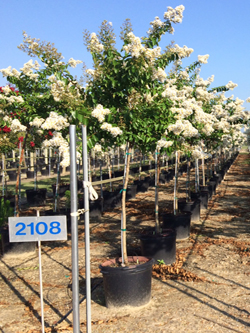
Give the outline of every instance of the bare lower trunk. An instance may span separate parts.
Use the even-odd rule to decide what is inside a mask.
[[[28,134],[28,132],[26,132],[26,133],[23,144],[18,165],[18,169],[16,182],[15,195],[15,207],[16,211],[15,214],[18,218],[20,213],[19,204],[19,197],[18,193],[19,189],[19,185],[21,170],[21,165],[23,161],[25,148],[26,146],[26,141]]]
[[[129,173],[131,154],[132,150],[129,146],[129,143],[127,146],[125,164],[125,172],[123,185],[122,194],[122,205],[121,224],[121,239],[122,259],[122,265],[124,265],[128,263],[127,252],[126,233],[126,193],[129,177]]]
[[[175,166],[175,174],[174,191],[174,214],[175,216],[178,210],[178,199],[177,195],[178,191],[178,153],[176,150]]]
[[[160,170],[160,163],[159,152],[157,152],[155,153],[156,159],[155,157],[156,162],[156,166],[155,183],[155,225],[156,233],[160,233],[159,213],[158,210],[159,210],[158,197],[158,188],[159,184]]]

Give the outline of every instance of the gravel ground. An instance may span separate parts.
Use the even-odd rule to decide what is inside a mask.
[[[202,211],[200,221],[192,223],[191,232],[189,239],[177,242],[177,262],[170,266],[155,266],[153,271],[152,288],[152,299],[146,306],[138,308],[109,309],[105,307],[105,302],[101,275],[98,268],[100,263],[119,254],[120,236],[120,208],[104,213],[100,221],[91,220],[91,269],[92,285],[97,287],[92,293],[92,332],[192,332],[196,333],[215,332],[250,332],[250,259],[250,238],[249,234],[250,208],[250,155],[242,151],[238,156],[225,178],[217,189],[217,194],[210,200],[208,209]],[[17,255],[5,255],[0,258],[0,308],[1,312],[0,325],[0,332],[8,333],[25,332],[41,332],[39,286],[38,258],[37,253]],[[67,242],[44,242],[42,248],[43,278],[45,322],[46,332],[72,332],[72,313],[58,325],[58,322],[72,307],[71,244],[70,235]],[[136,235],[146,226],[154,224],[154,189],[150,188],[148,192],[137,194],[135,199],[128,202],[128,254],[140,254],[140,247]],[[79,268],[80,298],[84,297],[85,289],[85,270],[84,225],[80,221],[79,228]],[[173,197],[173,182],[161,186],[159,190],[159,209],[160,215],[171,208]],[[86,303],[84,300],[80,305],[81,332],[86,332]],[[185,197],[185,175],[180,178],[180,197]]]

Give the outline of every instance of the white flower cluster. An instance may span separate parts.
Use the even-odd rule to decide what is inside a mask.
[[[207,158],[208,156],[203,152],[202,148],[198,146],[194,146],[191,151],[192,155],[193,158],[196,159]]]
[[[237,84],[236,84],[231,81],[229,81],[226,86],[227,89],[232,90],[239,85]]]
[[[206,64],[209,57],[209,54],[204,55],[202,56],[203,55],[198,55],[198,62],[203,63],[201,64]]]
[[[210,85],[214,80],[214,75],[211,76],[211,77],[206,80],[205,80],[202,78],[198,76],[195,82],[196,87],[206,87]]]
[[[66,167],[70,165],[70,156],[69,145],[67,141],[63,138],[61,133],[56,131],[54,132],[53,133],[53,137],[49,140],[44,140],[42,144],[42,148],[58,148],[59,150],[59,154],[62,158],[60,165]]]
[[[11,66],[9,66],[9,67],[5,69],[1,69],[0,72],[2,73],[3,77],[4,77],[11,76],[9,77],[13,76],[17,78],[19,78],[21,74],[21,73],[14,68],[11,71]]]
[[[101,129],[110,132],[113,137],[117,137],[117,136],[122,134],[124,132],[118,127],[113,127],[112,125],[105,122],[101,125]]]
[[[212,98],[213,100],[214,95],[213,93],[209,93],[204,87],[198,87],[196,90],[196,94],[197,100],[203,101],[207,101],[208,103]]]
[[[10,125],[11,130],[15,133],[17,132],[26,131],[27,127],[21,124],[19,120],[17,119],[13,119]]]
[[[179,5],[181,6],[177,6],[174,10],[173,8],[169,6],[167,9],[167,12],[164,13],[164,19],[171,21],[169,22],[178,23],[182,23],[183,16],[183,12],[185,8],[183,5]]]
[[[75,60],[72,58],[70,58],[68,62],[68,65],[72,67],[72,68],[76,68],[77,65],[83,62],[80,60]]]
[[[40,66],[38,62],[36,60],[33,64],[33,60],[32,59],[28,61],[28,62],[24,64],[23,68],[20,68],[20,69],[23,73],[24,74],[29,77],[33,80],[37,81],[39,74],[33,72],[33,69],[38,70],[39,70]]]
[[[97,120],[101,123],[105,120],[105,116],[109,114],[110,114],[110,110],[109,109],[105,109],[101,104],[98,104],[94,110],[93,110],[91,114],[94,118],[99,119]]]
[[[94,147],[91,149],[96,153],[103,153],[102,146],[98,143],[96,143]]]
[[[74,86],[72,82],[70,82],[67,84],[62,80],[57,80],[56,76],[54,74],[47,78],[52,83],[50,87],[51,89],[51,93],[55,101],[70,100],[76,100],[79,96],[80,98],[80,93],[78,87]],[[74,87],[73,91],[72,88],[72,87]]]
[[[176,53],[179,57],[179,58],[183,58],[191,56],[190,55],[194,50],[192,48],[188,48],[188,47],[184,45],[185,46],[181,47],[177,44],[174,45],[174,46],[169,49],[172,53]]]
[[[165,139],[160,139],[157,143],[156,149],[167,148],[168,148],[173,145],[173,141],[168,141]]]
[[[156,16],[154,21],[150,22],[150,24],[154,30],[163,26],[164,25],[164,21],[163,23],[158,16]]]
[[[30,122],[30,125],[35,127],[40,128],[41,126],[45,121],[45,119],[37,117],[36,116],[33,120],[33,121]]]
[[[182,120],[178,119],[175,124],[172,124],[168,126],[168,130],[173,132],[176,135],[180,135],[181,133],[183,137],[198,137],[199,135],[199,133],[197,129],[193,127],[193,125],[187,120]]]
[[[140,38],[135,36],[132,32],[129,32],[127,35],[128,40],[129,38],[130,43],[126,45],[123,46],[123,48],[126,53],[130,53],[132,57],[138,58],[145,50],[146,49],[142,46]]]
[[[23,96],[17,96],[13,95],[9,96],[5,96],[1,94],[0,95],[0,101],[1,99],[4,100],[9,104],[18,103],[23,103],[24,101],[22,97]]]
[[[59,115],[55,112],[50,112],[50,114],[49,116],[44,122],[41,126],[42,129],[44,129],[48,130],[53,129],[57,131],[59,131],[69,126],[69,124],[66,118],[61,115]]]
[[[166,81],[167,77],[167,75],[165,71],[161,68],[156,68],[158,69],[153,68],[153,70],[152,79],[155,80],[159,81],[163,83]]]
[[[99,41],[95,33],[92,33],[90,37],[90,43],[89,48],[91,52],[101,53],[103,51],[104,47]]]

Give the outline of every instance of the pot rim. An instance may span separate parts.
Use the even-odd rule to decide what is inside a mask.
[[[130,266],[120,267],[122,266],[114,267],[109,266],[111,265],[118,264],[122,262],[122,258],[121,257],[107,260],[98,266],[101,270],[101,273],[106,274],[110,273],[114,273],[124,271],[134,271],[132,270],[142,271],[153,265],[155,261],[153,258],[149,258],[144,256],[128,256],[128,259],[129,263],[134,263],[134,264]],[[138,260],[144,261],[144,262],[140,264],[136,264],[137,259]]]

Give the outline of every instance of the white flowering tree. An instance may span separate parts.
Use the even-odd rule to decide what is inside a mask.
[[[67,68],[74,67],[82,61],[77,61],[71,58],[67,63],[62,61],[63,57],[51,43],[41,42],[39,39],[31,38],[24,32],[24,42],[18,47],[32,57],[37,57],[41,64],[36,60],[30,59],[19,71],[14,68],[9,67],[0,71],[10,84],[2,88],[0,94],[0,98],[1,122],[10,128],[14,132],[25,132],[21,157],[19,163],[19,167],[18,174],[20,173],[23,155],[27,140],[30,136],[33,148],[37,141],[42,142],[42,147],[57,147],[61,156],[63,165],[69,165],[69,160],[68,127],[70,122],[77,123],[78,121],[75,116],[76,113],[83,103],[83,97],[80,86],[74,79]],[[16,207],[18,207],[18,197],[17,193],[18,189],[19,176],[17,175],[16,192]]]
[[[174,126],[177,122],[175,114],[171,108],[175,105],[175,101],[172,97],[171,89],[181,90],[181,87],[176,86],[176,79],[171,79],[165,71],[171,62],[187,57],[194,51],[190,48],[171,44],[163,51],[159,45],[162,35],[167,32],[173,33],[172,23],[182,23],[184,6],[179,6],[174,9],[170,7],[164,14],[164,22],[157,17],[150,23],[151,27],[144,38],[137,37],[133,34],[130,22],[126,21],[121,32],[121,37],[123,41],[123,46],[120,52],[115,48],[115,37],[113,31],[112,24],[104,21],[98,35],[84,31],[84,41],[93,58],[94,68],[86,70],[87,78],[87,84],[85,92],[86,109],[91,110],[91,117],[87,118],[79,114],[79,119],[86,122],[91,133],[90,148],[102,140],[109,146],[127,144],[127,166],[122,198],[122,253],[125,263],[127,262],[126,241],[126,224],[125,201],[129,170],[130,156],[132,147],[137,147],[143,152],[153,152],[163,147],[169,154],[180,147],[179,135],[168,126]],[[183,88],[183,96],[188,93],[188,89]]]

